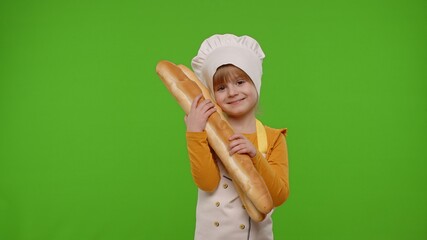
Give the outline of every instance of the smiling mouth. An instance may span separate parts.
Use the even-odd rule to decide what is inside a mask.
[[[234,105],[239,103],[245,99],[246,98],[243,98],[241,99],[227,103],[233,105]]]

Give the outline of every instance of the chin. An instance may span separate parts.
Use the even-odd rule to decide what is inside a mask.
[[[240,112],[224,112],[226,113],[228,117],[234,118],[238,118],[246,116],[249,112],[241,111],[242,112],[238,111]]]

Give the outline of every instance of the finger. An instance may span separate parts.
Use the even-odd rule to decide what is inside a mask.
[[[244,137],[244,136],[238,133],[234,134],[233,135],[229,137],[229,141],[232,141],[238,139],[243,139]]]
[[[202,109],[203,108],[211,104],[210,100],[207,99],[203,101],[198,104],[198,107]]]
[[[197,107],[200,109],[202,109],[206,107],[206,106],[211,104],[211,101],[208,99],[207,99],[203,101],[200,103],[199,103]]]
[[[205,113],[206,118],[209,118],[215,111],[216,113],[216,108],[212,108],[210,109],[206,112]]]
[[[230,149],[236,146],[245,144],[244,140],[240,139],[236,139],[238,140],[234,140],[230,142],[229,147]]]
[[[247,154],[251,157],[249,153],[250,153],[248,149],[246,148],[244,148],[236,152],[238,154]]]
[[[198,102],[202,96],[202,94],[199,94],[199,95],[195,97],[191,105],[191,108],[194,109],[198,106]]]
[[[229,152],[230,152],[230,156],[231,156],[236,153],[244,149],[244,146],[239,145],[234,147],[232,148],[231,148]]]
[[[235,140],[231,142],[230,141],[229,147],[230,149],[240,145],[243,146],[247,145],[247,144],[244,140],[238,139],[240,140]]]
[[[206,112],[211,109],[215,107],[214,104],[210,103],[205,104],[201,109],[201,112]]]
[[[245,142],[244,139],[238,138],[239,139],[234,139],[230,141],[230,147],[233,147],[237,145],[242,144]]]

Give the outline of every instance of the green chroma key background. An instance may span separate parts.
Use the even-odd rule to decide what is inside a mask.
[[[303,1],[194,0],[185,1],[1,1],[0,6],[0,240],[31,239],[193,239],[197,190],[192,180],[187,155],[183,112],[156,74],[155,67],[158,61],[164,59],[189,66],[203,39],[215,33],[247,34],[258,40],[266,54],[259,117],[267,126],[288,128],[291,194],[287,202],[274,212],[274,232],[276,239],[301,240],[336,239],[427,239],[427,3],[421,0]]]

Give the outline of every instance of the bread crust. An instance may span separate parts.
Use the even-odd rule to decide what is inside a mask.
[[[182,65],[177,66],[171,62],[165,61],[160,61],[157,65],[156,69],[157,73],[170,92],[176,99],[187,115],[189,113],[193,99],[203,92],[203,97],[199,100],[211,99],[218,111],[214,112],[208,119],[205,130],[207,133],[209,144],[218,156],[230,176],[233,180],[235,187],[248,214],[253,220],[258,222],[263,220],[268,213],[272,210],[273,206],[272,198],[264,181],[260,175],[256,170],[249,156],[245,154],[237,154],[229,155],[229,137],[235,133],[232,128],[225,118],[220,108],[211,97],[207,89],[197,78],[191,70]]]

